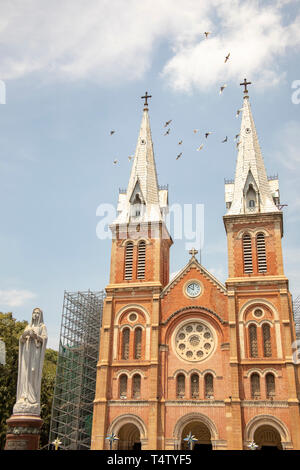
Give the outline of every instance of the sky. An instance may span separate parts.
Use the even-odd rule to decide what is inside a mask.
[[[226,235],[222,218],[225,213],[224,178],[234,178],[237,153],[234,137],[239,131],[240,121],[235,112],[242,106],[243,89],[239,84],[246,78],[252,82],[249,88],[251,106],[268,175],[278,174],[284,217],[283,251],[285,272],[294,298],[300,295],[300,250],[298,233],[300,228],[300,33],[300,1],[184,0],[126,0],[51,0],[0,0],[0,215],[0,312],[12,312],[16,319],[29,321],[34,307],[42,308],[48,332],[48,347],[58,349],[64,291],[102,290],[109,282],[111,239],[96,236],[102,204],[117,206],[119,188],[127,188],[132,162],[128,158],[135,150],[143,109],[142,97],[146,91],[153,96],[149,101],[149,112],[159,184],[169,185],[169,205],[191,205],[193,211],[200,204],[203,210],[201,263],[221,281],[225,283],[227,275],[227,250]],[[171,248],[171,274],[181,270],[189,259],[187,234],[183,233]],[[172,119],[168,136],[164,123]],[[223,94],[219,92],[221,85],[226,85]],[[209,131],[213,133],[206,139],[203,134]]]

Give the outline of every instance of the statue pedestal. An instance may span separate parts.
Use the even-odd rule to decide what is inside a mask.
[[[40,431],[43,423],[43,421],[39,416],[27,415],[13,415],[6,421],[8,427],[7,431],[6,438],[5,450],[39,450]]]

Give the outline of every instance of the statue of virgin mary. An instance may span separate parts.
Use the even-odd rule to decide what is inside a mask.
[[[27,414],[40,416],[40,398],[42,371],[46,346],[48,337],[46,327],[43,322],[43,313],[41,309],[37,308],[33,310],[31,323],[26,327],[19,340],[19,357],[18,372],[17,395],[17,400],[13,410],[13,414]]]

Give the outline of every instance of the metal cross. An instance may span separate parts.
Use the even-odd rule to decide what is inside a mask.
[[[152,98],[152,95],[148,95],[148,93],[146,90],[145,94],[146,95],[141,97],[142,99],[146,99],[145,100],[144,106],[148,106],[148,101],[147,103],[148,98]]]
[[[189,253],[190,254],[194,257],[198,252],[198,250],[197,250],[193,248],[193,249],[190,250]]]
[[[244,92],[245,94],[248,93],[247,85],[251,84],[253,82],[247,82],[247,80],[245,77],[244,82],[240,83],[240,85],[243,85],[245,87]]]

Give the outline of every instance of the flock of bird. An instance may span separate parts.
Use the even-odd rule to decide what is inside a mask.
[[[169,120],[164,123],[164,128],[167,128],[164,134],[162,135],[166,136],[170,134],[171,130],[170,125],[172,121],[172,119]],[[227,84],[225,84],[221,86],[219,90],[219,94],[221,95],[227,86]],[[236,134],[235,138],[233,139],[238,142],[236,142],[236,145],[237,149],[240,144],[241,143],[237,141],[238,139],[240,134]],[[206,139],[214,132],[210,131],[209,131],[204,133],[205,139]],[[224,63],[227,63],[230,58],[230,51],[225,57]],[[200,151],[203,149],[204,145],[202,142],[196,150]],[[184,152],[181,152],[177,155],[176,160],[177,160],[182,157],[183,153]],[[204,32],[204,34],[206,38],[206,40],[211,33],[212,32]],[[228,142],[228,136],[227,136],[220,142],[224,143]],[[242,110],[242,107],[241,109],[237,109],[236,116],[237,118]],[[199,129],[195,129],[193,130],[194,134],[199,133]],[[111,129],[110,134],[111,135],[115,134],[116,130],[112,130]],[[178,145],[182,145],[183,144],[183,140],[178,141]],[[131,155],[128,158],[130,162],[134,156],[135,155]],[[113,163],[116,164],[118,163],[118,160],[114,160]]]

